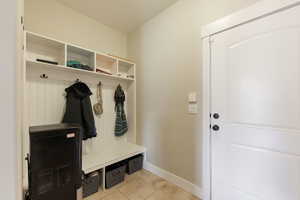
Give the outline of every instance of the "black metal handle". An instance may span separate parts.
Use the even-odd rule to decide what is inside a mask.
[[[214,113],[213,116],[214,119],[219,119],[220,117],[219,113]]]
[[[220,129],[221,128],[217,125],[213,125],[212,129],[215,131],[219,131]]]

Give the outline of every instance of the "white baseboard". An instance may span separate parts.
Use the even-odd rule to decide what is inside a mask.
[[[146,161],[144,163],[144,169],[145,169],[162,178],[174,184],[188,192],[189,192],[196,196],[200,198],[203,198],[203,192],[201,188],[190,182],[180,177],[176,176],[176,175],[158,167]]]

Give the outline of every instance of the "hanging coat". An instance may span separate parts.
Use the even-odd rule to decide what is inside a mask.
[[[124,107],[125,98],[125,94],[121,86],[119,85],[116,90],[115,93],[114,97],[115,101],[116,119],[115,124],[115,136],[121,136],[125,134],[128,130],[128,126],[125,112]]]
[[[75,123],[81,125],[83,138],[85,140],[96,136],[97,135],[96,130],[92,107],[90,97],[92,93],[89,88],[85,83],[81,82],[77,82],[71,86],[65,89],[65,90],[67,94],[66,109],[65,114],[63,118],[63,123]]]

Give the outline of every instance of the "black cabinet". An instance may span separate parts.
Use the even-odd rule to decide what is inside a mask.
[[[29,185],[30,195],[32,200],[76,200],[76,190],[81,187],[81,176],[82,160],[81,156],[82,150],[81,146],[82,142],[82,138],[79,126],[70,124],[55,124],[57,125],[38,126],[30,128],[30,162]]]

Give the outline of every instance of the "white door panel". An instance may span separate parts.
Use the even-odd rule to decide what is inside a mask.
[[[299,128],[300,124],[299,118],[300,108],[300,67],[300,53],[300,28],[292,28],[272,32],[260,35],[243,42],[230,46],[228,50],[229,56],[228,60],[229,62],[228,68],[229,92],[228,96],[229,108],[229,120],[233,122],[250,124],[267,125],[284,128]],[[276,93],[272,90],[276,87]]]
[[[213,36],[211,47],[211,113],[219,113],[220,118],[216,119],[212,118],[212,126],[219,125],[220,131],[212,131],[212,200],[300,200],[300,19],[300,6],[292,8],[260,19]]]
[[[228,133],[229,137],[230,137],[233,144],[249,146],[249,147],[260,148],[266,150],[280,152],[288,154],[292,154],[300,156],[300,147],[299,143],[300,139],[300,131],[295,131],[289,130],[289,131],[277,129],[269,129],[266,127],[248,127],[243,125],[237,124],[239,125],[232,125],[230,128],[230,133]]]
[[[299,157],[293,155],[285,154],[278,152],[265,150],[258,148],[240,145],[232,145],[230,148],[230,154],[232,155],[231,162],[228,164],[231,166],[232,186],[239,189],[244,192],[258,196],[265,197],[265,199],[297,199],[299,188],[299,176],[298,174],[300,166]],[[285,171],[285,173],[281,172]]]

